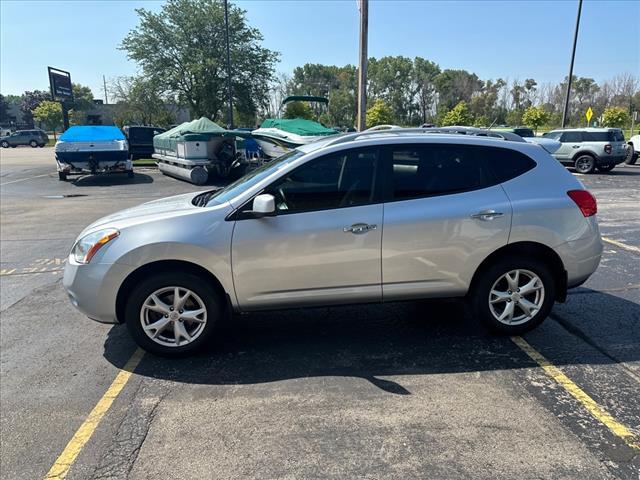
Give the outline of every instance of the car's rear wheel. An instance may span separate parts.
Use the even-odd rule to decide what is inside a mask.
[[[38,143],[34,140],[31,140],[29,143],[29,144],[32,148],[36,148],[38,147]]]
[[[10,145],[8,141],[2,141],[0,144],[2,148],[9,148]]]
[[[587,174],[592,173],[595,169],[596,165],[595,158],[590,155],[585,154],[579,156],[575,161],[574,166],[577,172],[583,174]]]
[[[608,172],[610,172],[615,166],[615,164],[609,164],[607,165],[602,165],[598,166],[598,170],[605,173]]]
[[[146,279],[135,288],[128,299],[125,310],[125,322],[136,343],[144,349],[153,353],[165,356],[181,356],[192,353],[201,348],[208,341],[221,314],[221,303],[215,290],[199,276],[189,273],[161,273]]]
[[[474,282],[470,296],[473,312],[490,330],[496,333],[511,335],[519,335],[536,327],[548,316],[555,300],[555,283],[551,270],[543,263],[535,260],[511,258],[506,258],[485,269]]]
[[[633,144],[629,143],[628,146],[627,156],[625,159],[625,163],[631,165],[635,164],[637,160],[638,156],[638,152],[635,152]]]

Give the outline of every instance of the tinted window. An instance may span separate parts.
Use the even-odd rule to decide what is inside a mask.
[[[391,196],[393,200],[432,196],[478,189],[490,185],[494,180],[484,164],[476,159],[478,148],[458,145],[433,144],[431,145],[399,146],[392,149],[391,156],[392,169],[391,176]]]
[[[603,142],[624,141],[624,137],[623,133],[619,130],[610,130],[612,131],[600,132],[584,132],[583,136],[584,136],[585,141]]]
[[[373,199],[377,165],[377,149],[353,149],[335,153],[313,160],[294,170],[268,188],[267,191],[276,197],[276,207],[279,212],[288,213],[349,207],[371,203]]]
[[[486,163],[490,169],[497,183],[502,183],[512,179],[532,169],[536,166],[536,162],[524,154],[520,152],[508,149],[484,147],[477,154],[482,156],[482,161]]]
[[[463,192],[484,188],[512,179],[535,167],[536,163],[524,154],[509,149],[474,146],[433,144],[429,145],[398,146],[391,149],[390,156],[392,166],[390,196],[394,200],[425,197]]]
[[[560,142],[571,143],[582,142],[582,132],[563,132]]]
[[[544,137],[549,138],[556,140],[559,140],[562,134],[562,132],[551,132],[543,134]]]

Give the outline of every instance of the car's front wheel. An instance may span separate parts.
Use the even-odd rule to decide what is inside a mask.
[[[2,148],[9,148],[10,145],[8,141],[2,141],[0,144]]]
[[[210,284],[197,275],[190,273],[160,273],[141,282],[132,292],[127,302],[125,310],[125,320],[129,331],[137,344],[147,351],[164,356],[181,356],[192,353],[201,348],[211,337],[222,310],[219,296]]]
[[[490,330],[496,333],[511,335],[519,335],[536,327],[548,316],[555,300],[555,282],[551,271],[544,263],[526,259],[506,258],[485,269],[474,282],[470,296],[473,312]]]
[[[34,140],[31,140],[29,143],[29,144],[32,148],[36,148],[38,147],[38,143]]]

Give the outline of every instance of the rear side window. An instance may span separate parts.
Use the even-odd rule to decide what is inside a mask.
[[[484,157],[482,160],[487,164],[495,179],[496,183],[503,183],[523,174],[532,169],[536,166],[536,162],[525,154],[514,150],[498,148],[483,147],[478,153]]]
[[[518,129],[514,129],[514,133],[524,138],[533,137],[535,137],[533,130],[526,128],[516,128]]]
[[[570,143],[575,143],[582,142],[582,132],[564,132],[560,140],[561,142]]]
[[[562,134],[562,132],[551,132],[543,134],[543,137],[550,138],[550,139],[559,140]]]
[[[419,198],[465,192],[484,188],[510,180],[534,168],[536,164],[531,158],[519,152],[508,149],[476,146],[437,144],[429,145],[406,145],[392,147],[388,157],[391,163],[390,181],[388,197],[392,200]]]
[[[584,137],[586,141],[601,142],[609,142],[624,141],[624,136],[621,130],[611,130],[604,132],[585,132]]]

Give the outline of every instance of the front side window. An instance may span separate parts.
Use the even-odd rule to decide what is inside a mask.
[[[374,197],[378,158],[377,149],[354,149],[337,152],[308,162],[288,174],[270,186],[266,191],[276,197],[276,210],[281,214],[323,210],[350,207],[369,204],[374,201]]]

